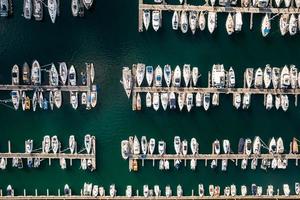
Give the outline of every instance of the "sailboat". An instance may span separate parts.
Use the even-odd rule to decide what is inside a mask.
[[[151,18],[151,15],[149,10],[144,10],[143,13],[143,23],[146,30],[147,31],[149,27]]]
[[[234,25],[235,25],[234,22],[233,18],[231,13],[229,13],[226,20],[226,30],[228,34],[228,35],[232,35],[232,34],[234,31],[235,30]]]
[[[177,155],[181,154],[181,140],[179,136],[175,136],[174,139],[174,146],[175,152]]]
[[[24,18],[30,20],[32,15],[32,0],[24,0],[23,3],[23,14]]]
[[[164,66],[164,79],[167,86],[168,87],[169,87],[171,83],[171,79],[172,73],[170,65],[168,65],[168,64]]]
[[[298,71],[295,65],[290,65],[290,77],[291,87],[292,89],[296,89],[298,86]]]
[[[291,14],[291,16],[289,20],[289,32],[291,36],[295,35],[297,33],[298,29],[298,23],[296,18],[294,14]]]
[[[179,16],[178,11],[174,11],[172,18],[172,26],[173,30],[178,30],[179,24]]]
[[[273,67],[272,70],[272,84],[274,89],[277,89],[279,87],[280,77],[280,68],[276,67]]]
[[[266,65],[266,67],[265,67],[263,76],[265,88],[269,88],[270,84],[271,84],[272,76],[272,67],[271,69],[270,65]]]
[[[204,95],[203,106],[205,111],[207,111],[209,109],[210,103],[210,93],[205,93]]]
[[[54,96],[52,91],[50,91],[49,94],[49,102],[51,110],[55,109],[54,108]]]
[[[270,93],[267,94],[266,103],[266,109],[269,110],[273,107],[273,95]]]
[[[139,110],[137,111],[141,110],[142,106],[141,108],[141,98],[139,93],[137,93],[136,102],[136,110]]]
[[[55,23],[56,18],[57,14],[58,5],[57,4],[57,0],[48,0],[48,10],[50,17],[50,18],[53,24],[54,23]]]
[[[143,64],[137,64],[136,73],[136,78],[138,86],[140,87],[144,79],[145,73],[145,65]]]
[[[52,62],[51,68],[49,74],[49,81],[51,86],[58,86],[59,82],[59,76],[56,68],[54,64]]]
[[[261,142],[259,135],[258,137],[257,135],[254,139],[253,144],[253,154],[258,155],[260,155],[261,151],[261,145],[262,147]]]
[[[271,23],[269,17],[269,16],[270,15],[266,14],[263,19],[261,25],[261,32],[263,36],[264,37],[265,37],[270,33],[271,27]]]
[[[40,85],[41,83],[41,69],[39,64],[37,60],[34,60],[33,65],[32,63],[31,77],[31,81],[33,85]]]
[[[206,26],[206,22],[205,15],[203,11],[201,11],[199,16],[198,23],[200,30],[203,31],[204,30]]]
[[[172,84],[174,87],[180,87],[181,83],[181,70],[179,66],[177,65],[175,69],[173,77]]]
[[[163,74],[162,69],[160,66],[161,65],[158,65],[155,70],[154,77],[155,75],[154,85],[157,87],[161,87],[162,85],[162,78]]]
[[[75,136],[74,135],[70,135],[69,140],[69,145],[70,153],[72,154],[76,152],[77,142],[76,144]]]
[[[190,11],[189,16],[189,22],[190,28],[193,34],[195,34],[196,28],[197,28],[197,24],[198,12],[196,11]]]
[[[56,135],[52,137],[51,138],[51,148],[54,154],[56,154],[60,149],[59,150],[60,146],[60,143]]]
[[[122,74],[122,83],[128,98],[129,98],[131,93],[132,87],[132,77],[131,70],[127,67],[123,67]]]
[[[190,65],[188,64],[184,64],[183,69],[183,76],[186,88],[189,84],[191,76],[191,72]]]
[[[161,103],[164,110],[166,110],[168,105],[169,99],[169,94],[167,93],[161,93]]]
[[[59,109],[61,107],[62,103],[62,95],[60,90],[55,90],[53,91],[54,97],[54,102],[55,106]]]
[[[262,88],[263,84],[263,73],[261,68],[259,68],[255,71],[255,75],[254,86],[256,88]]]
[[[160,11],[156,10],[152,11],[152,26],[154,30],[155,31],[157,32],[161,25],[161,16]]]
[[[30,69],[28,64],[27,63],[26,61],[23,65],[22,72],[22,79],[24,84],[29,84],[30,82]]]
[[[12,85],[19,85],[19,78],[20,80],[19,75],[19,69],[18,65],[15,64],[12,69],[11,75],[12,77]]]
[[[246,68],[245,74],[246,84],[248,88],[251,88],[254,77],[254,69],[252,68]]]
[[[142,136],[141,139],[141,150],[144,155],[146,155],[148,150],[148,144],[146,136]]]
[[[150,92],[147,92],[146,97],[146,107],[151,107],[152,103],[152,97]]]
[[[146,66],[146,79],[149,87],[150,86],[152,85],[153,77],[153,66]]]
[[[68,71],[67,66],[65,62],[61,62],[60,64],[59,62],[59,72],[61,81],[63,85],[65,85],[67,80],[68,75]]]
[[[159,100],[159,93],[153,93],[153,100],[152,104],[153,102],[153,107],[156,112],[158,110],[160,105]]]
[[[193,67],[192,70],[192,78],[193,86],[197,86],[197,82],[199,77],[199,72],[198,67]]]
[[[79,1],[81,0],[72,0],[71,3],[71,7],[72,15],[75,17],[77,17],[79,12]]]
[[[212,34],[217,26],[217,13],[215,12],[210,11],[209,13],[208,11],[208,29],[211,34]]]
[[[193,105],[193,93],[187,93],[186,100],[186,104],[188,112],[190,112],[191,109]]]
[[[228,87],[233,88],[231,87],[235,87],[235,73],[232,67],[230,67],[228,73]]]
[[[243,20],[242,21],[242,16],[241,12],[237,12],[234,16],[234,24],[235,24],[234,28],[235,28],[234,30],[238,32],[242,30]]]
[[[287,32],[289,29],[289,14],[281,14],[279,22],[279,26],[281,35],[284,36]]]
[[[93,3],[93,0],[82,0],[84,5],[87,10],[89,10],[91,7]]]
[[[176,97],[174,92],[170,92],[169,95],[169,103],[170,109],[176,109]]]
[[[288,88],[290,85],[290,76],[289,67],[288,69],[287,65],[285,65],[282,70],[281,72],[280,81],[280,88]]]
[[[187,33],[188,29],[188,19],[186,11],[182,11],[180,21],[180,25],[182,33]]]

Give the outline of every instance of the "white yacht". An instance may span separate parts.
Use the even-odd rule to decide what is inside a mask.
[[[252,68],[246,68],[245,75],[246,83],[248,88],[251,88],[253,82],[254,76],[254,69]]]
[[[191,151],[193,155],[194,155],[198,154],[199,148],[199,144],[196,139],[197,138],[192,138],[190,144]]]
[[[235,87],[235,73],[232,67],[230,67],[228,73],[228,87]]]
[[[191,76],[191,72],[190,65],[188,64],[184,64],[183,69],[183,76],[186,88],[189,84]]]
[[[289,67],[288,69],[287,65],[285,65],[282,70],[281,72],[280,83],[280,88],[285,89],[283,88],[288,88],[290,85],[290,76]]]
[[[121,143],[121,152],[122,158],[126,160],[129,156],[129,152],[130,154],[129,149],[129,141],[127,140],[122,140]]]
[[[245,93],[243,97],[243,104],[242,108],[244,109],[248,109],[250,107],[251,101],[251,94],[247,93]]]
[[[187,93],[186,97],[186,101],[187,111],[190,112],[193,105],[193,93]]]
[[[178,106],[181,112],[183,108],[185,103],[186,97],[185,99],[186,94],[184,93],[179,93],[178,98]]]
[[[156,145],[155,140],[154,138],[150,138],[148,146],[148,150],[150,155],[153,155],[155,148],[155,143]]]
[[[33,148],[33,140],[29,139],[30,140],[26,140],[25,143],[25,153],[29,153],[30,154],[32,152]]]
[[[241,105],[241,94],[239,93],[234,93],[233,96],[233,104],[236,109],[239,109]]]
[[[266,109],[269,110],[273,107],[273,95],[270,93],[268,93],[266,99]]]
[[[272,154],[276,153],[277,148],[276,145],[276,141],[274,137],[272,137],[269,143],[269,153]]]
[[[153,100],[152,104],[153,102],[153,107],[156,112],[158,110],[160,105],[159,100],[160,96],[159,98],[159,93],[153,93],[153,99],[151,100]]]
[[[31,78],[31,83],[34,85],[40,85],[41,83],[41,69],[39,64],[37,60],[34,60],[33,65],[32,63]]]
[[[281,100],[281,106],[284,112],[285,110],[285,113],[288,109],[289,105],[289,100],[287,95],[281,95],[280,99],[281,97],[280,102]]]
[[[183,195],[183,190],[181,185],[178,185],[177,188],[177,197],[182,197]]]
[[[154,74],[153,66],[146,66],[146,79],[149,87],[150,85],[151,87],[152,83]]]
[[[72,92],[71,90],[70,95],[70,102],[73,109],[76,110],[78,107],[78,92]]]
[[[225,154],[229,154],[231,151],[230,144],[229,140],[225,139],[224,141],[223,139],[223,150]]]
[[[289,21],[290,15],[288,14],[282,14],[280,15],[279,26],[281,35],[284,36],[286,34],[289,29]]]
[[[145,73],[145,65],[143,64],[137,64],[136,73],[136,78],[138,86],[140,87],[144,79]]]
[[[270,33],[271,27],[271,23],[269,17],[269,16],[270,15],[266,14],[263,19],[261,25],[261,32],[263,36],[264,37],[265,37]]]
[[[161,154],[161,156],[165,154],[166,152],[166,143],[163,141],[159,141],[158,144],[158,151],[160,156]]]
[[[71,3],[71,9],[73,17],[77,17],[79,12],[79,0],[72,0]]]
[[[179,66],[177,65],[175,69],[173,77],[172,84],[174,87],[180,87],[181,83],[181,70]]]
[[[148,107],[148,108],[152,106],[152,98],[151,93],[147,92],[146,97],[146,107]]]
[[[206,26],[206,21],[205,14],[202,10],[199,15],[198,24],[199,27],[202,32],[204,30]]]
[[[277,89],[279,87],[280,79],[280,68],[276,67],[273,67],[272,70],[272,84],[274,89]]]
[[[208,12],[208,29],[211,34],[212,34],[217,26],[217,13],[212,11],[210,12]]]
[[[280,108],[281,104],[281,99],[280,95],[276,95],[275,98],[275,108],[278,110]]]
[[[19,91],[12,91],[11,93],[11,97],[14,109],[17,110],[18,110],[19,106],[20,99],[20,95]]]
[[[49,135],[45,135],[47,136],[44,136],[42,143],[42,152],[45,153],[49,153],[51,146],[51,140]]]
[[[237,12],[234,16],[234,21],[235,19],[234,24],[235,24],[234,28],[235,28],[234,30],[238,32],[242,30],[243,23],[242,16],[241,12]]]
[[[175,151],[177,155],[181,154],[181,140],[179,136],[175,136],[174,139],[174,145]]]
[[[298,88],[298,71],[295,65],[290,65],[290,76],[291,88],[294,89]]]
[[[197,26],[198,12],[196,11],[190,11],[189,14],[189,22],[190,28],[193,34],[195,34],[195,33]]]
[[[289,20],[289,32],[291,36],[292,34],[292,36],[296,34],[298,30],[298,22],[295,16],[295,14],[291,14],[291,16]]]
[[[178,11],[174,11],[172,18],[172,26],[173,30],[178,30],[179,24],[179,16]]]
[[[169,103],[170,109],[176,109],[176,97],[174,92],[170,92],[169,95]]]
[[[12,69],[11,75],[12,77],[12,85],[19,85],[19,78],[20,80],[19,75],[19,69],[18,65],[15,64]]]
[[[192,70],[192,78],[193,86],[197,86],[197,84],[199,76],[199,72],[198,67],[193,67]]]
[[[183,140],[182,143],[182,155],[186,156],[188,152],[188,144],[187,140]]]
[[[161,65],[158,65],[155,70],[155,76],[154,85],[157,87],[161,87],[162,85],[162,78],[163,74],[162,69],[160,66]]]
[[[52,62],[51,67],[49,74],[49,81],[51,86],[58,86],[59,82],[59,78],[57,70],[54,64]]]
[[[219,155],[220,153],[220,149],[221,149],[219,140],[215,140],[213,143],[213,154],[215,154]]]
[[[196,95],[196,107],[201,107],[203,103],[203,94],[199,92],[197,92]]]
[[[164,71],[163,69],[164,73],[163,74],[165,82],[167,86],[168,87],[169,87],[171,83],[172,71],[170,65],[169,66],[168,64],[164,66]]]
[[[58,4],[57,5],[57,0],[48,0],[48,10],[50,17],[50,18],[53,24],[54,23],[55,23],[56,18],[57,14]]]
[[[205,192],[204,189],[204,185],[203,184],[199,184],[198,187],[198,193],[200,197],[203,197]]]
[[[126,192],[126,197],[131,198],[132,196],[132,186],[131,185],[127,185],[126,190],[125,194]]]
[[[235,29],[234,27],[235,25],[233,17],[231,13],[229,13],[226,20],[226,30],[228,34],[228,35],[232,35],[232,33],[233,33]]]
[[[131,93],[132,87],[132,77],[131,70],[127,67],[123,67],[122,74],[122,83],[128,98],[129,98]]]
[[[180,26],[182,33],[187,33],[188,29],[189,25],[188,27],[188,19],[186,11],[182,11],[180,18]]]
[[[77,145],[77,141],[76,143],[75,136],[74,135],[70,135],[69,140],[69,145],[70,153],[72,154],[76,152],[77,150],[76,151]]]
[[[73,65],[71,65],[71,68],[70,66],[68,77],[69,81],[69,85],[74,86],[76,86],[76,71]]]
[[[160,29],[161,23],[161,12],[157,10],[153,10],[155,11],[152,11],[152,26],[154,30],[154,31],[158,31],[159,27]]]
[[[151,14],[149,10],[144,10],[143,13],[143,24],[146,30],[147,31],[149,27],[151,19]]]
[[[58,153],[58,152],[60,149],[60,143],[56,135],[52,137],[51,138],[51,148],[54,154]]]
[[[205,93],[203,99],[204,97],[203,104],[204,109],[206,112],[209,108],[210,104],[210,93]]]
[[[144,155],[146,155],[148,151],[148,143],[146,137],[147,136],[142,136],[141,139],[141,150]]]
[[[163,109],[166,110],[168,106],[169,98],[169,94],[167,93],[161,93],[161,104]]]
[[[252,152],[252,142],[250,138],[246,138],[245,140],[244,149],[244,154],[247,154],[245,155],[250,156]]]
[[[67,66],[65,62],[61,62],[60,64],[59,62],[59,72],[61,81],[63,85],[65,85],[67,81],[68,75],[68,71]]]
[[[283,141],[281,137],[280,136],[277,140],[276,145],[276,153],[280,154],[284,153],[284,146]]]
[[[263,73],[261,68],[259,68],[255,71],[255,75],[254,86],[256,88],[262,88],[263,86]]]
[[[270,65],[266,65],[266,67],[265,67],[263,76],[265,88],[269,88],[270,84],[271,84],[272,76],[272,67],[271,69]]]
[[[254,138],[253,145],[253,154],[258,155],[260,155],[261,151],[261,141],[259,136],[257,136]]]
[[[32,0],[24,0],[23,3],[23,14],[24,18],[30,20],[32,16]]]

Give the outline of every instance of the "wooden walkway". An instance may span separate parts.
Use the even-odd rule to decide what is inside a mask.
[[[161,4],[146,4],[142,1],[144,0],[139,0],[138,11],[138,30],[139,32],[143,32],[143,10],[148,10],[169,11],[198,11],[211,12],[209,11],[224,13],[233,13],[235,12],[248,13],[252,15],[255,14],[267,14],[265,13],[274,14],[281,14],[285,13],[294,14],[298,14],[300,13],[300,9],[292,7],[288,8],[277,8],[269,7],[265,8],[249,7],[242,7],[220,6],[210,6],[206,4],[204,5],[190,5],[185,3],[182,5],[169,5],[165,3]],[[252,19],[251,17],[250,24],[250,28],[252,24]]]

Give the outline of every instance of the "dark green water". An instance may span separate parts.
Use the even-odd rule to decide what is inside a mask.
[[[259,169],[255,171],[248,170],[242,171],[231,162],[227,172],[215,171],[204,167],[204,163],[198,163],[198,168],[194,173],[187,168],[164,172],[152,167],[152,162],[146,162],[144,167],[137,173],[128,173],[128,161],[122,160],[120,153],[120,141],[133,134],[166,140],[169,151],[173,151],[173,136],[178,135],[189,140],[195,136],[200,143],[200,152],[207,152],[211,150],[211,142],[216,138],[222,139],[229,138],[236,151],[238,139],[242,137],[253,137],[259,134],[266,142],[270,136],[282,136],[288,149],[288,142],[292,137],[299,135],[298,123],[300,119],[299,108],[294,108],[292,102],[288,112],[276,111],[266,111],[263,106],[263,97],[252,98],[251,108],[247,111],[237,111],[233,108],[230,96],[221,96],[220,106],[205,112],[195,109],[190,113],[154,111],[150,109],[139,112],[131,112],[131,102],[127,98],[120,83],[121,71],[122,66],[140,62],[156,65],[168,63],[172,65],[188,63],[199,67],[204,76],[200,83],[206,86],[207,78],[206,73],[214,63],[224,63],[226,67],[234,66],[238,77],[242,78],[242,73],[247,66],[263,66],[268,63],[278,66],[291,63],[299,65],[299,36],[291,37],[280,37],[277,17],[272,23],[272,31],[268,38],[262,38],[259,27],[262,16],[255,16],[254,31],[249,31],[249,15],[244,20],[244,31],[229,38],[225,31],[225,15],[218,15],[218,29],[212,36],[208,32],[198,33],[194,36],[189,33],[185,35],[172,31],[170,25],[171,13],[164,14],[163,27],[157,34],[152,31],[137,33],[137,1],[131,0],[98,0],[93,8],[84,19],[71,18],[70,1],[63,1],[61,7],[61,16],[57,18],[57,24],[51,24],[48,15],[42,23],[27,21],[21,17],[22,7],[21,1],[15,2],[14,16],[8,19],[0,19],[0,83],[9,82],[11,66],[16,63],[20,65],[25,61],[31,63],[33,59],[38,59],[41,64],[64,61],[82,68],[85,62],[95,62],[96,81],[100,86],[98,106],[89,112],[81,108],[75,112],[66,101],[63,108],[54,112],[16,112],[4,106],[0,107],[1,131],[0,151],[6,151],[7,140],[11,140],[15,152],[24,151],[24,140],[31,137],[35,142],[35,147],[39,147],[45,134],[58,135],[64,146],[70,134],[75,134],[82,145],[83,137],[88,132],[97,136],[97,170],[92,173],[79,170],[79,163],[73,163],[73,167],[64,171],[60,169],[58,162],[53,162],[51,168],[45,161],[39,169],[27,169],[19,170],[10,168],[0,172],[0,187],[4,188],[11,183],[20,194],[25,187],[29,193],[33,193],[35,187],[43,194],[48,187],[52,193],[68,183],[77,195],[84,182],[90,182],[107,187],[112,183],[117,184],[117,189],[123,193],[127,184],[132,184],[135,189],[142,189],[143,184],[160,184],[162,188],[168,183],[175,187],[179,182],[188,194],[201,182],[207,185],[211,183],[223,186],[234,183],[238,185],[255,183],[263,185],[272,184],[282,187],[283,182],[292,184],[300,180],[299,170],[291,161],[287,171],[269,170],[267,173]],[[8,93],[1,92],[1,98],[9,98]]]

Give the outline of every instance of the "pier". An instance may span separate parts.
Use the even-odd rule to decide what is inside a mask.
[[[293,7],[285,8],[274,8],[270,6],[265,8],[251,7],[226,6],[211,6],[206,3],[205,5],[199,5],[199,6],[187,4],[186,2],[182,5],[170,5],[165,3],[159,4],[147,4],[142,1],[144,0],[139,0],[138,9],[138,30],[139,32],[143,32],[144,27],[143,26],[143,11],[145,10],[149,10],[154,11],[152,10],[165,11],[171,12],[176,11],[195,11],[202,12],[200,11],[206,12],[229,13],[233,13],[238,12],[251,14],[250,23],[250,27],[252,26],[253,14],[286,14],[284,13],[293,14],[298,14],[300,13],[300,9],[298,8]]]

